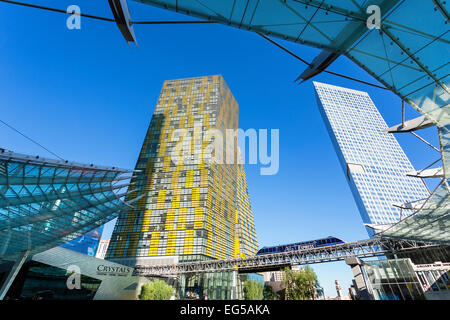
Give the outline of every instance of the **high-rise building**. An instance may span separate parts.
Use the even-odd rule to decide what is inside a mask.
[[[238,214],[236,216],[236,230],[235,253],[235,257],[243,257],[255,255],[258,249],[257,242],[256,233],[254,225],[248,189],[245,175],[244,166],[242,164],[238,165],[237,182],[237,193],[236,197]]]
[[[386,123],[367,93],[322,83],[314,82],[319,109],[336,151],[342,167],[347,177],[350,187],[364,223],[378,225],[395,223],[412,213],[412,210],[400,209],[398,205],[413,202],[428,198],[430,194],[423,180],[405,175],[414,169],[406,155],[393,135],[382,131],[388,128]],[[370,237],[375,233],[371,228],[366,227]]]
[[[109,239],[103,239],[105,240],[100,240],[97,251],[95,257],[100,259],[104,259],[106,255],[107,251],[110,241]]]
[[[283,280],[283,276],[284,272],[282,271],[268,271],[270,272],[265,272],[263,273],[264,277],[264,280],[268,282],[282,282]]]
[[[129,265],[137,263],[150,264],[233,258],[256,254],[257,242],[243,166],[236,161],[238,156],[237,138],[233,137],[233,143],[217,143],[219,138],[218,131],[224,138],[228,129],[237,130],[239,112],[237,103],[222,77],[217,75],[165,81],[136,165],[137,176],[133,181],[132,198],[139,197],[137,210],[132,210],[119,216],[111,239],[106,258]],[[229,298],[234,279],[232,273],[226,272],[219,274],[198,276],[181,280],[181,285],[191,292],[201,291],[210,298]],[[214,281],[222,282],[221,289],[212,288]],[[230,153],[234,161],[230,163],[225,161]],[[221,152],[227,153],[220,157]]]

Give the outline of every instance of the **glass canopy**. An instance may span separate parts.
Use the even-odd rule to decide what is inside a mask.
[[[440,243],[446,245],[450,245],[450,187],[449,185],[450,179],[444,178],[441,183],[424,204],[422,208],[408,217],[380,234],[382,237],[402,239],[421,240]],[[450,168],[450,130],[450,124],[445,128],[440,128],[439,133],[441,141],[444,168]]]
[[[448,59],[450,52],[449,13],[448,15],[449,1],[433,0],[374,0],[369,2],[364,0],[339,1],[335,0],[166,0],[134,0],[144,3],[213,21],[295,42],[333,51],[348,57],[394,92],[436,123],[443,125],[450,123],[449,86],[450,63]],[[368,5],[377,5],[381,11],[381,29],[368,29],[367,22],[373,14]]]
[[[88,165],[64,161],[53,160],[19,154],[0,149],[0,259],[13,259],[26,250],[30,250],[31,255],[69,241],[99,226],[116,217],[120,211],[127,209],[133,201],[127,203],[123,201],[127,191],[128,181],[133,171],[129,170]]]

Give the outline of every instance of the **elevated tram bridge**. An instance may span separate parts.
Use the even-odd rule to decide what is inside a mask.
[[[134,275],[143,276],[165,276],[194,273],[222,272],[227,271],[236,271],[243,273],[271,271],[293,266],[338,261],[342,261],[348,257],[368,258],[373,257],[389,255],[394,255],[401,252],[421,250],[439,246],[434,244],[405,240],[398,241],[381,238],[376,238],[372,239],[320,247],[297,250],[280,253],[259,255],[242,258],[176,263],[178,264],[152,265],[136,265],[134,271]]]

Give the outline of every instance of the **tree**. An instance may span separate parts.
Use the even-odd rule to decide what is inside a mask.
[[[317,284],[317,276],[312,269],[308,265],[306,267],[298,271],[293,271],[288,268],[284,270],[283,284],[286,285],[286,300],[312,300],[315,296],[315,292]]]
[[[141,292],[139,296],[139,300],[169,300],[174,292],[174,288],[165,282],[161,280],[156,280],[152,282],[144,284],[141,288]]]
[[[265,286],[264,287],[264,296],[265,300],[277,300],[278,298],[277,294],[276,294],[271,286],[267,285]]]
[[[320,298],[324,298],[324,291],[322,287],[320,285],[318,281],[316,281],[316,290],[317,296],[320,300]]]
[[[244,283],[244,296],[245,300],[263,300],[264,297],[263,294],[264,285],[261,283],[254,280],[246,280]]]

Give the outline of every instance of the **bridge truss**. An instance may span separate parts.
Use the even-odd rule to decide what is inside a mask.
[[[413,251],[433,247],[437,247],[439,245],[406,240],[397,241],[381,238],[365,240],[316,248],[304,249],[273,254],[260,255],[242,258],[188,262],[175,264],[157,265],[136,265],[134,271],[134,275],[141,276],[164,276],[193,273],[223,272],[226,271],[238,271],[242,273],[253,272],[261,272],[273,270],[278,270],[284,267],[337,261],[341,261],[348,257],[352,256],[362,258],[367,258],[388,255],[393,255],[400,252]]]

